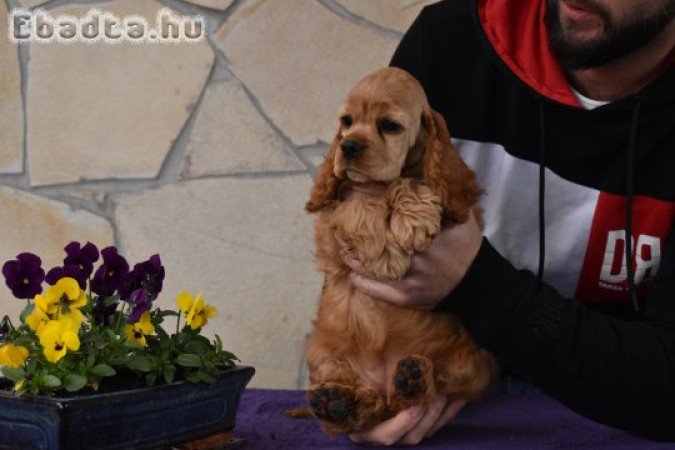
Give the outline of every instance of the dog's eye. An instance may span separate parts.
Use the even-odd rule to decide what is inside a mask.
[[[402,126],[396,122],[395,122],[391,120],[385,120],[380,123],[379,127],[381,132],[386,133],[394,133],[400,131],[402,128]]]
[[[346,128],[352,127],[351,126],[353,122],[352,117],[348,115],[345,115],[340,118],[340,120],[341,124]]]

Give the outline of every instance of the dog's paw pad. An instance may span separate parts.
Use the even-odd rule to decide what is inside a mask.
[[[407,358],[400,361],[397,365],[396,372],[394,376],[394,385],[399,393],[406,396],[416,394],[425,390],[425,384],[422,375],[422,369],[418,363],[412,358]]]
[[[353,408],[354,401],[353,397],[353,393],[333,386],[331,387],[314,389],[309,391],[309,402],[313,415],[319,419],[331,422],[338,423],[345,421],[349,416]]]

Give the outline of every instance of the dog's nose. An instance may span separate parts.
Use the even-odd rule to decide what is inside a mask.
[[[353,140],[345,140],[341,145],[341,149],[345,157],[349,158],[353,158],[358,156],[363,153],[364,148],[363,144],[357,141]]]

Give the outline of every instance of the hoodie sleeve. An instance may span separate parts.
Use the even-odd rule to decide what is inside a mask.
[[[478,343],[493,353],[506,368],[578,412],[592,419],[656,439],[675,440],[675,225],[665,245],[659,272],[652,281],[649,295],[644,304],[644,315],[640,321],[625,321],[590,310],[578,300],[564,298],[551,287],[541,282],[529,271],[518,270],[484,239],[477,257],[457,289],[441,304],[440,309],[454,313]],[[439,84],[435,59],[427,56],[436,52],[429,49],[430,33],[440,25],[428,23],[436,20],[423,12],[404,36],[390,64],[403,68],[419,79],[433,104],[437,97],[433,87]]]
[[[576,299],[565,299],[552,288],[539,282],[531,272],[517,270],[485,240],[472,266],[459,286],[440,307],[455,314],[478,343],[495,354],[499,361],[508,369],[587,417],[656,439],[675,440],[675,226],[670,233],[658,274],[654,279],[646,302],[644,318],[639,321],[624,321],[591,311]]]

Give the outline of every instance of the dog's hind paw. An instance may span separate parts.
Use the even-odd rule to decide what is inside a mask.
[[[336,423],[341,423],[346,421],[350,416],[354,409],[354,390],[335,384],[322,384],[317,387],[313,388],[308,391],[308,398],[312,414],[319,419],[329,422]]]
[[[424,391],[426,387],[425,382],[422,376],[422,368],[416,359],[410,358],[406,358],[398,362],[394,378],[394,385],[399,393],[405,396],[413,395]]]
[[[433,363],[426,356],[418,355],[413,355],[400,360],[397,364],[392,380],[392,388],[388,400],[389,409],[394,413],[415,405],[425,405],[429,404],[436,394],[436,387],[434,379]]]

